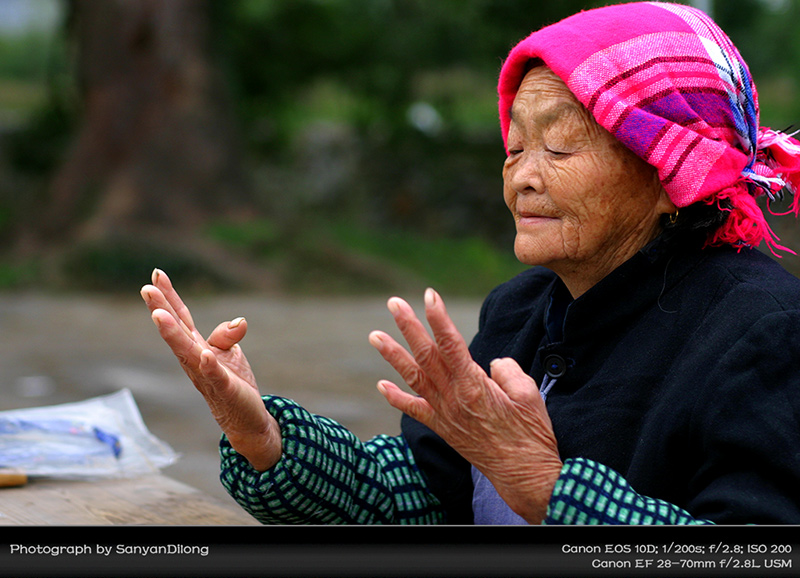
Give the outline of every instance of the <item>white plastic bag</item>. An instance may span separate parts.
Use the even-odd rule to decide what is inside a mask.
[[[129,389],[123,389],[115,393],[73,403],[0,412],[0,467],[22,468],[28,476],[39,476],[78,479],[130,477],[154,472],[175,462],[178,456],[169,445],[152,435],[145,425]]]

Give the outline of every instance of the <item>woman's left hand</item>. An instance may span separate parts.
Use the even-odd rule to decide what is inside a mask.
[[[539,524],[545,518],[550,497],[562,466],[552,425],[535,381],[524,372],[514,360],[507,358],[494,360],[491,365],[491,377],[472,359],[468,347],[448,315],[441,297],[431,289],[425,292],[426,317],[433,333],[432,338],[407,302],[394,296],[389,300],[388,307],[410,348],[410,353],[386,333],[374,330],[370,335],[370,342],[398,372],[417,396],[407,393],[391,382],[383,380],[377,386],[390,404],[432,429],[491,481],[498,493],[511,508],[530,523]]]

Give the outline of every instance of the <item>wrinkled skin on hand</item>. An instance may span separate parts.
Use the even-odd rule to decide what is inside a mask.
[[[215,419],[235,450],[246,458],[257,471],[264,471],[277,463],[282,451],[279,424],[266,410],[249,364],[239,344],[246,334],[248,324],[243,317],[219,324],[205,340],[197,330],[189,310],[173,287],[166,273],[157,269],[153,272],[151,285],[145,285],[141,290],[141,295],[151,312],[151,316],[161,336],[175,355],[188,377],[203,396]]]
[[[432,338],[407,303],[397,298],[390,299],[389,308],[411,349],[410,353],[385,333],[377,331],[370,334],[370,341],[420,397],[408,394],[391,382],[381,381],[378,387],[390,404],[430,427],[487,476],[512,509],[531,523],[541,523],[561,465],[551,424],[535,383],[512,359],[500,359],[493,361],[489,377],[472,359],[466,345],[447,314],[441,297],[430,289],[426,294],[426,315],[433,332]],[[163,271],[154,270],[152,284],[143,286],[141,293],[161,336],[173,352],[187,375],[206,401],[214,417],[234,448],[261,472],[277,464],[282,452],[279,424],[266,410],[248,362],[239,344],[247,332],[246,320],[239,318],[218,325],[206,340],[198,331],[187,308]]]
[[[376,330],[370,334],[370,342],[397,371],[417,396],[408,393],[389,381],[379,381],[378,388],[390,404],[431,428],[489,479],[505,502],[529,523],[540,524],[545,517],[549,500],[562,466],[552,425],[536,384],[512,359],[497,359],[491,363],[491,377],[472,359],[466,344],[448,315],[441,297],[430,288],[425,295],[426,317],[432,331],[431,336],[406,302],[396,297],[389,300],[388,306],[409,347],[410,352],[385,333]]]

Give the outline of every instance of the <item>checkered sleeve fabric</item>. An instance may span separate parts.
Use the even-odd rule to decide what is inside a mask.
[[[364,442],[334,420],[311,414],[291,400],[273,396],[264,396],[265,407],[279,422],[283,440],[283,456],[276,466],[265,472],[255,471],[246,459],[235,451],[223,435],[220,445],[222,484],[236,501],[255,518],[265,524],[428,524],[443,523],[443,510],[437,499],[428,491],[426,483],[404,438],[381,435]]]
[[[543,523],[553,525],[597,525],[601,524],[620,525],[695,525],[709,524],[713,522],[693,518],[688,512],[668,502],[639,495],[619,473],[599,463],[587,459],[579,458],[565,461],[549,503],[547,517]]]

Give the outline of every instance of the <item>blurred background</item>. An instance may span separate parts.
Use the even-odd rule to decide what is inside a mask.
[[[375,390],[374,382],[394,374],[365,341],[370,329],[391,327],[384,300],[397,292],[418,306],[424,287],[432,285],[443,294],[467,340],[475,332],[480,301],[489,289],[521,270],[512,253],[513,226],[502,199],[500,171],[504,156],[497,120],[495,84],[501,62],[513,44],[541,25],[607,2],[558,0],[0,0],[0,368],[0,409],[62,403],[130,387],[149,428],[185,456],[166,473],[213,493],[223,493],[216,480],[216,425],[158,337],[137,292],[155,266],[168,271],[206,333],[222,321],[244,314],[251,327],[244,344],[264,390],[295,398],[311,410],[338,419],[362,437],[398,431],[398,417]],[[712,14],[743,53],[758,84],[763,125],[782,130],[800,122],[800,36],[796,32],[800,0],[709,0],[690,2]],[[785,245],[800,249],[800,229],[795,222],[774,226]],[[794,274],[800,273],[800,259],[786,255],[780,262]]]

